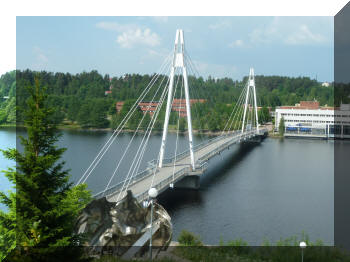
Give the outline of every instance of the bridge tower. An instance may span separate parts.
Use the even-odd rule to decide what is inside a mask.
[[[195,162],[193,150],[193,143],[192,126],[191,117],[190,102],[188,84],[187,72],[185,62],[184,51],[184,35],[182,29],[178,29],[176,32],[175,41],[174,51],[172,65],[171,69],[168,93],[166,111],[162,139],[159,158],[159,162],[158,166],[161,168],[163,163],[164,153],[166,143],[168,128],[169,120],[172,104],[172,99],[174,91],[174,81],[175,71],[178,67],[182,69],[182,74],[184,83],[186,106],[187,119],[188,127],[188,133],[189,145],[191,161],[192,170],[195,171]]]
[[[254,110],[256,122],[256,130],[258,134],[259,132],[259,128],[258,117],[257,108],[256,91],[255,84],[254,69],[250,67],[250,71],[248,81],[248,85],[245,100],[244,111],[242,127],[242,133],[244,132],[245,124],[246,117],[248,104],[250,93],[250,89],[252,89],[254,102]]]

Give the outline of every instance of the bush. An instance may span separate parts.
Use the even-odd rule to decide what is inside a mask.
[[[185,246],[201,246],[203,245],[199,237],[183,229],[178,238],[178,242],[179,240],[180,245]]]

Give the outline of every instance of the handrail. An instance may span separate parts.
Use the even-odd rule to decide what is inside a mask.
[[[234,139],[227,141],[214,151],[221,151],[221,149],[231,145],[232,144],[243,139],[249,138],[257,133],[255,128],[251,130],[243,133],[243,134],[239,131],[215,137],[199,144],[194,147],[195,150],[200,150],[205,146],[223,138],[224,137],[233,136]],[[145,170],[137,174],[133,179],[133,181],[130,186],[148,177],[154,173],[159,172],[155,163],[157,163],[155,159],[148,162],[148,168]],[[110,187],[106,190],[101,191],[98,193],[93,195],[94,198],[98,198],[104,196],[106,196],[117,193],[125,182],[131,179],[126,179]],[[213,154],[214,150],[206,154],[196,161],[196,169],[205,169],[208,165],[205,159],[207,156]],[[176,156],[176,160],[180,160],[184,158],[186,154],[189,154],[189,149]],[[185,172],[185,169],[190,171],[190,167],[185,167],[175,172],[174,177],[182,172]],[[174,157],[163,160],[163,163],[172,163],[175,159],[175,155]],[[258,133],[261,134],[267,130],[261,128]],[[172,180],[173,176],[170,176],[164,180]],[[159,182],[160,184],[163,180]],[[233,135],[237,134],[237,136]]]

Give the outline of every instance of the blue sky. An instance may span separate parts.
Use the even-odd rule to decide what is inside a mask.
[[[249,73],[249,67],[255,67],[255,74],[293,76],[308,76],[323,81],[333,81],[333,17],[313,17],[308,17],[17,17],[16,26],[16,59],[17,69],[48,70],[46,71],[76,73],[97,69],[100,73],[115,76],[120,76],[126,73],[153,73],[157,71],[165,58],[173,49],[176,28],[182,28],[185,34],[186,48],[201,75],[205,77],[228,77],[239,80]]]

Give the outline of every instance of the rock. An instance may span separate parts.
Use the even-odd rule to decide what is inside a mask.
[[[76,232],[85,236],[84,246],[91,247],[91,255],[99,255],[107,253],[121,256],[125,253],[132,247],[137,251],[132,253],[141,256],[145,255],[148,250],[149,242],[149,238],[146,232],[149,232],[151,213],[151,206],[143,207],[133,196],[131,191],[128,191],[124,199],[117,203],[109,202],[105,197],[91,201],[82,212],[77,221],[76,228]],[[172,229],[171,218],[163,207],[154,202],[153,219],[153,228],[159,228],[153,233],[152,246],[159,250],[164,250],[170,245],[172,234]],[[147,237],[147,241],[141,247],[134,247],[135,242],[142,237]]]

